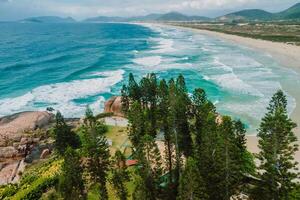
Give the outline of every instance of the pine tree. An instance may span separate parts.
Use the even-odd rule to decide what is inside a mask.
[[[80,145],[80,141],[79,136],[74,133],[71,129],[71,127],[66,124],[64,119],[61,113],[58,111],[56,115],[56,123],[53,129],[54,136],[55,142],[55,148],[60,155],[64,155],[64,153],[67,147],[69,146],[73,148],[78,148]]]
[[[113,163],[114,165],[112,171],[112,176],[110,180],[113,186],[115,191],[115,195],[121,200],[126,200],[128,197],[128,191],[126,187],[126,182],[130,181],[129,171],[127,169],[125,156],[120,152],[122,151],[117,150],[113,159]]]
[[[215,107],[207,98],[206,94],[204,90],[200,88],[194,90],[192,98],[193,102],[192,103],[192,112],[194,119],[195,122],[193,128],[194,128],[194,132],[196,136],[195,140],[197,148],[194,150],[198,151],[202,144],[202,140],[203,134],[205,134],[207,127],[205,126],[207,123],[207,121],[209,114],[217,115],[215,113]]]
[[[142,139],[140,145],[135,152],[135,157],[139,163],[139,167],[136,172],[137,176],[136,182],[139,182],[139,185],[136,185],[135,192],[140,195],[135,195],[135,198],[140,197],[141,194],[146,195],[143,199],[155,200],[160,196],[159,189],[160,178],[162,174],[161,159],[160,153],[156,144],[153,138],[149,135],[145,135]]]
[[[81,166],[80,159],[80,158],[76,151],[71,148],[72,147],[67,147],[67,148],[64,155],[64,162],[62,166],[62,173],[59,180],[59,190],[65,200],[74,200],[85,199],[84,188],[84,183],[82,177],[83,170]]]
[[[204,200],[208,199],[207,190],[206,192],[205,184],[203,180],[200,172],[198,168],[197,163],[194,159],[190,157],[190,158],[187,159],[185,168],[182,173],[180,178],[179,193],[177,199],[180,200]]]
[[[298,164],[294,160],[294,153],[298,150],[298,146],[296,143],[297,139],[292,130],[296,127],[296,124],[289,118],[287,108],[287,102],[286,97],[283,92],[280,90],[275,93],[270,102],[267,112],[261,122],[258,132],[260,153],[257,156],[260,162],[259,171],[259,175],[261,182],[257,184],[252,196],[256,199],[260,199],[285,200],[290,198],[288,196],[295,187],[295,183],[294,181],[298,176],[296,165]]]
[[[181,164],[182,160],[181,161],[182,154],[179,148],[178,133],[176,128],[177,128],[176,120],[177,114],[176,116],[177,110],[177,90],[176,85],[174,79],[170,79],[169,82],[169,91],[168,89],[169,94],[168,96],[169,102],[169,112],[168,119],[170,127],[170,135],[173,135],[173,141],[175,149],[175,164],[174,169],[172,174],[174,177],[173,185],[174,189],[174,194],[177,194],[177,189],[179,184],[179,180],[181,168]]]
[[[123,85],[121,91],[121,96],[122,110],[124,113],[126,115],[129,109],[130,103],[128,91],[128,89],[126,85]]]
[[[222,122],[219,127],[219,135],[221,138],[221,143],[222,141],[221,147],[223,150],[223,157],[225,162],[221,163],[219,163],[224,165],[224,170],[223,172],[225,177],[224,182],[220,180],[220,183],[224,184],[224,198],[222,199],[230,199],[231,196],[236,192],[239,185],[241,185],[241,181],[243,177],[241,158],[242,158],[242,155],[236,141],[234,130],[234,124],[229,116],[225,116],[223,117],[222,118]]]
[[[131,105],[131,106],[128,112],[128,117],[129,125],[128,127],[129,131],[128,135],[133,147],[137,148],[139,145],[141,139],[145,134],[145,120],[144,111],[141,106],[141,104],[137,101]]]
[[[129,98],[132,102],[136,101],[140,102],[141,98],[141,91],[138,84],[137,83],[134,78],[133,74],[131,72],[129,75],[128,90],[128,94]]]
[[[254,158],[253,156],[247,149],[246,142],[247,144],[246,137],[246,131],[245,126],[239,119],[238,121],[234,121],[234,127],[235,141],[236,145],[239,150],[238,153],[239,153],[238,158],[238,164],[240,168],[242,174],[253,174],[255,173],[255,169],[256,167],[254,162]]]
[[[92,182],[99,184],[99,192],[102,200],[108,200],[108,195],[106,185],[107,175],[110,165],[109,157],[110,157],[109,153],[109,149],[107,140],[104,134],[107,130],[106,126],[101,122],[97,121],[89,108],[86,113],[85,123],[79,130],[83,136],[83,151],[87,159],[86,168],[90,175]]]
[[[174,199],[176,194],[175,194],[173,181],[174,177],[173,173],[173,169],[175,165],[173,159],[174,161],[174,146],[173,139],[174,141],[173,135],[171,130],[170,121],[169,97],[168,86],[165,80],[164,79],[160,81],[159,88],[158,97],[159,95],[158,102],[158,109],[159,121],[161,129],[164,134],[165,154],[165,167],[168,174],[168,183],[166,192],[168,197],[168,199]]]
[[[176,82],[176,110],[174,107],[175,113],[175,118],[176,130],[178,137],[178,142],[179,150],[187,157],[191,155],[193,150],[192,147],[192,141],[188,120],[188,115],[190,103],[190,100],[188,96],[185,82],[184,77],[180,74],[177,79]]]
[[[157,128],[157,91],[158,89],[156,75],[152,73],[153,74],[147,74],[147,76],[142,78],[140,82],[141,99],[141,103],[142,107],[145,112],[145,119],[146,119],[145,123],[148,134],[154,137],[156,136]]]

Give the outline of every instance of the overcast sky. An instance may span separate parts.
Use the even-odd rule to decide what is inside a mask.
[[[287,8],[300,1],[300,0],[0,0],[0,20],[15,20],[33,16],[55,15],[60,16],[70,16],[78,20],[84,19],[84,18],[104,15],[105,16],[132,16],[143,15],[151,13],[163,13],[171,11],[176,11],[191,15],[199,15],[211,17],[215,17],[233,11],[249,8],[258,8],[273,12],[280,11]]]

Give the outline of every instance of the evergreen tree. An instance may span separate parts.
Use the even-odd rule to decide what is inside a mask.
[[[189,112],[190,100],[188,96],[184,78],[180,73],[176,81],[176,110],[174,107],[175,113],[175,118],[176,130],[178,137],[178,142],[179,150],[187,157],[191,155],[193,150],[192,149],[192,140],[190,131],[189,126],[188,118],[189,118],[188,114]]]
[[[175,151],[174,146],[173,140],[174,140],[170,124],[170,116],[169,101],[169,97],[168,86],[165,80],[164,79],[160,81],[158,95],[159,96],[158,101],[158,109],[159,121],[161,129],[161,130],[164,134],[165,154],[165,167],[168,174],[168,180],[167,187],[166,191],[168,199],[174,199],[176,194],[174,190],[174,186],[173,182],[174,176],[173,177],[174,159],[174,154],[173,152]]]
[[[53,130],[55,142],[55,148],[60,155],[64,155],[64,153],[67,147],[69,146],[73,148],[78,148],[80,145],[80,141],[79,136],[74,133],[71,129],[71,127],[66,124],[64,119],[60,112],[58,111],[56,115],[56,123]]]
[[[160,153],[156,144],[153,138],[149,135],[145,135],[142,139],[139,147],[135,153],[135,157],[139,162],[139,167],[136,172],[137,176],[135,181],[140,185],[136,185],[135,192],[136,193],[135,198],[141,198],[141,195],[145,195],[143,199],[147,199],[152,200],[156,199],[161,195],[159,191],[160,178],[162,174],[161,162],[161,158]]]
[[[225,177],[224,182],[222,181],[219,183],[223,183],[225,191],[223,200],[224,199],[230,199],[231,196],[236,192],[239,185],[241,185],[241,181],[243,177],[241,158],[242,158],[242,155],[236,141],[234,130],[234,124],[231,119],[230,117],[226,116],[222,118],[222,122],[219,127],[218,132],[219,130],[219,135],[221,138],[221,143],[222,141],[221,148],[223,149],[223,153],[224,161],[226,162],[221,163],[219,163],[224,165],[224,170],[223,172]]]
[[[156,75],[154,74],[148,74],[147,76],[142,78],[140,82],[141,99],[141,103],[142,107],[145,112],[145,125],[148,134],[154,137],[156,136],[157,126],[157,91],[158,89]]]
[[[180,200],[204,200],[208,199],[208,195],[206,194],[206,190],[204,181],[203,180],[200,172],[198,168],[197,163],[194,159],[190,157],[190,158],[187,159],[185,168],[180,178],[179,193],[177,199]]]
[[[113,162],[114,160],[114,167],[112,170],[112,176],[110,180],[115,190],[115,193],[119,200],[126,200],[128,197],[128,191],[126,187],[126,182],[130,181],[130,178],[129,173],[127,169],[125,156],[120,152],[122,151],[117,150],[114,157]]]
[[[126,115],[129,109],[130,103],[128,91],[128,89],[126,85],[123,85],[121,91],[121,96],[122,110],[124,113]]]
[[[271,100],[266,113],[262,121],[258,130],[259,144],[260,152],[257,156],[260,162],[259,171],[259,176],[262,181],[257,184],[252,196],[255,199],[261,199],[284,200],[289,199],[289,195],[295,186],[295,180],[298,176],[296,165],[298,164],[294,160],[294,153],[298,150],[298,146],[296,143],[297,139],[292,130],[296,127],[296,124],[289,118],[287,110],[287,101],[283,92],[279,89],[274,95]]]
[[[142,108],[140,103],[136,101],[131,106],[128,112],[128,118],[129,124],[128,128],[129,130],[128,132],[129,138],[133,146],[133,147],[137,148],[138,147],[142,137],[145,135],[145,119],[144,112]]]
[[[96,120],[89,108],[86,113],[85,123],[80,129],[80,131],[83,136],[83,151],[87,159],[86,162],[86,168],[90,175],[91,180],[95,183],[99,184],[99,192],[102,200],[108,199],[107,189],[106,186],[107,174],[110,166],[109,157],[110,157],[109,153],[109,149],[107,140],[104,134],[107,130],[106,126],[101,122]]]
[[[192,112],[194,119],[194,127],[193,125],[195,136],[196,136],[195,140],[196,144],[196,151],[199,151],[199,147],[201,147],[202,143],[202,135],[205,134],[207,127],[206,127],[208,115],[211,114],[215,115],[215,108],[213,104],[208,100],[206,94],[204,90],[200,88],[194,90],[192,98],[193,102],[192,103]]]
[[[129,98],[132,102],[136,101],[140,102],[141,98],[141,91],[138,84],[137,83],[134,78],[133,74],[131,72],[129,75],[128,90],[128,94]]]
[[[169,96],[168,94],[169,102],[169,112],[168,119],[170,127],[170,135],[173,135],[174,144],[175,148],[175,166],[172,174],[174,177],[174,181],[173,185],[174,189],[174,194],[178,195],[177,194],[177,189],[179,184],[179,180],[181,168],[181,164],[182,160],[181,161],[182,153],[180,152],[179,145],[177,127],[176,121],[177,115],[176,116],[177,110],[177,90],[176,85],[174,79],[170,79],[169,82]]]
[[[244,124],[239,120],[234,122],[234,126],[235,142],[238,149],[239,149],[238,154],[239,152],[238,159],[238,164],[240,168],[242,174],[254,174],[256,166],[255,167],[254,159],[251,153],[249,152],[248,152],[246,144],[247,143],[245,135],[246,135],[246,130]]]
[[[64,162],[62,166],[62,173],[59,180],[59,190],[65,200],[74,200],[85,199],[84,188],[84,183],[82,177],[83,170],[80,164],[80,158],[76,151],[71,148],[72,147],[67,147],[67,148],[64,155]]]

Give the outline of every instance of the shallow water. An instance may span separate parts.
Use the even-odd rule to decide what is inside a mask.
[[[270,55],[259,53],[253,50],[211,37],[179,29],[154,25],[120,24],[42,24],[0,23],[0,116],[6,115],[25,110],[44,110],[50,106],[61,111],[66,117],[77,117],[83,115],[85,109],[88,104],[96,112],[102,112],[104,101],[112,95],[118,95],[121,85],[126,81],[130,71],[139,78],[150,72],[156,72],[159,77],[168,79],[182,73],[186,78],[190,93],[194,88],[201,87],[206,90],[211,101],[215,103],[219,112],[241,119],[245,122],[250,130],[255,130],[272,94],[281,87],[283,81],[299,87],[300,76],[296,72],[279,66]],[[296,105],[294,97],[289,96],[289,110],[292,111]]]

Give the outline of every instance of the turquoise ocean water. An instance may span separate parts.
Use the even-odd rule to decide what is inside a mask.
[[[281,81],[288,81],[299,85],[299,74],[289,69],[283,68],[274,61],[270,55],[208,36],[196,34],[190,31],[154,25],[120,24],[88,24],[84,23],[64,24],[10,23],[0,23],[0,116],[28,110],[44,110],[50,106],[61,111],[67,117],[79,117],[83,115],[87,104],[97,113],[103,110],[104,101],[113,95],[118,95],[122,84],[127,81],[128,74],[131,72],[139,78],[150,72],[156,72],[160,78],[169,78],[174,77],[181,73],[185,76],[189,91],[200,86],[205,89],[211,101],[215,103],[219,112],[241,119],[246,123],[249,129],[255,130],[263,114],[272,94],[282,86]],[[295,99],[289,95],[289,110],[292,111],[296,107]]]

